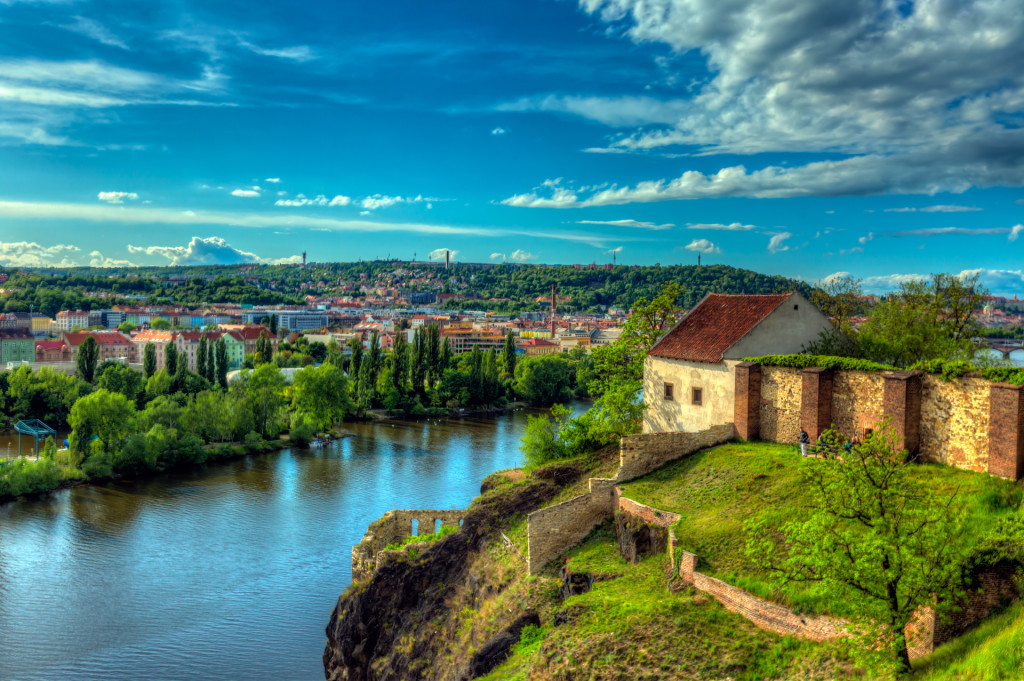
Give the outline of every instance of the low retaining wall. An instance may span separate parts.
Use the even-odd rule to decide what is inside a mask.
[[[849,624],[841,619],[825,616],[807,616],[799,615],[781,605],[761,599],[746,591],[696,571],[697,557],[694,553],[683,551],[679,573],[682,579],[701,591],[709,594],[731,611],[741,615],[759,627],[777,633],[817,641],[831,640],[849,635]]]
[[[352,580],[356,581],[369,576],[376,569],[382,550],[387,546],[403,540],[407,537],[433,534],[436,530],[437,521],[440,520],[443,527],[458,527],[468,511],[462,510],[394,510],[388,512],[369,526],[361,542],[352,548]],[[417,521],[417,531],[413,532],[413,520]]]
[[[591,478],[589,493],[529,514],[528,519],[528,561],[530,574],[537,574],[543,567],[583,539],[600,523],[612,518],[619,502],[615,487],[619,483],[643,476],[672,461],[712,446],[724,443],[736,436],[733,423],[713,427],[698,433],[649,433],[623,436],[620,442],[620,466],[614,478]]]

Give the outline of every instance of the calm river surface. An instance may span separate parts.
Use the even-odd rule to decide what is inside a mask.
[[[0,681],[119,679],[264,679],[270,681],[323,679],[324,628],[337,597],[350,581],[351,546],[360,540],[368,524],[392,508],[464,508],[478,493],[483,476],[519,463],[518,444],[529,412],[522,411],[500,416],[436,422],[386,422],[348,426],[353,435],[319,451],[296,450],[251,457],[162,478],[74,488],[38,499],[0,505]]]

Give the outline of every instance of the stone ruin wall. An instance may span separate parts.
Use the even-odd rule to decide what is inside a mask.
[[[442,527],[451,527],[458,528],[467,511],[463,510],[394,510],[388,512],[369,526],[362,540],[352,548],[352,580],[357,581],[367,577],[376,569],[381,553],[386,546],[399,542],[410,536],[430,535],[436,532],[436,524],[440,519]],[[417,520],[417,531],[413,533],[413,520]]]
[[[854,371],[841,371],[834,374],[833,385],[832,420],[837,429],[846,437],[860,437],[866,428],[874,428],[884,415],[883,402],[884,378],[880,372]]]
[[[922,396],[920,434],[922,459],[978,472],[988,472],[989,426],[989,390],[990,382],[983,379],[966,377],[946,382],[936,375],[924,374],[922,378]]]
[[[774,442],[797,442],[799,438],[801,407],[801,370],[785,367],[761,367],[760,417],[760,430],[762,439]]]

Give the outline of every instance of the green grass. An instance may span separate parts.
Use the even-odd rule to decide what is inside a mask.
[[[449,526],[445,525],[437,532],[425,535],[411,535],[406,537],[399,542],[393,543],[385,546],[383,550],[398,550],[412,543],[431,542],[435,542],[457,531],[458,527]]]
[[[796,447],[791,445],[734,442],[701,452],[673,463],[642,478],[622,485],[624,495],[639,502],[680,514],[682,518],[674,527],[680,548],[696,553],[701,559],[701,571],[803,612],[851,616],[847,602],[830,594],[822,587],[791,584],[779,591],[772,587],[767,577],[744,553],[746,520],[764,516],[774,528],[807,514],[809,499],[800,477],[801,458]],[[1020,503],[1021,488],[1008,481],[941,465],[923,464],[912,469],[912,474],[921,478],[936,495],[945,497],[956,491],[968,516],[967,538],[978,539],[994,519],[1009,513]]]
[[[619,558],[613,524],[606,523],[569,554],[570,569],[605,575],[588,593],[560,601],[552,590],[548,612],[542,613],[543,627],[526,631],[508,660],[484,679],[502,681],[531,678],[531,671],[543,670],[537,678],[608,679],[732,679],[736,681],[800,678],[811,679],[848,678],[855,670],[845,652],[845,643],[815,644],[763,631],[704,595],[687,590],[672,592],[667,587],[664,556],[654,556],[633,565]],[[542,582],[558,587],[556,579],[540,578]]]
[[[1018,602],[1002,613],[990,618],[972,631],[940,647],[932,655],[915,665],[914,681],[1017,681],[1024,678],[1024,603]]]

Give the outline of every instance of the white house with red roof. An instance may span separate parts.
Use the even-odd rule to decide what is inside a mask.
[[[645,360],[643,387],[645,406],[642,432],[698,432],[710,427],[734,422],[735,367],[744,357],[798,353],[832,327],[831,322],[799,292],[778,294],[750,295],[709,294],[654,345]]]

